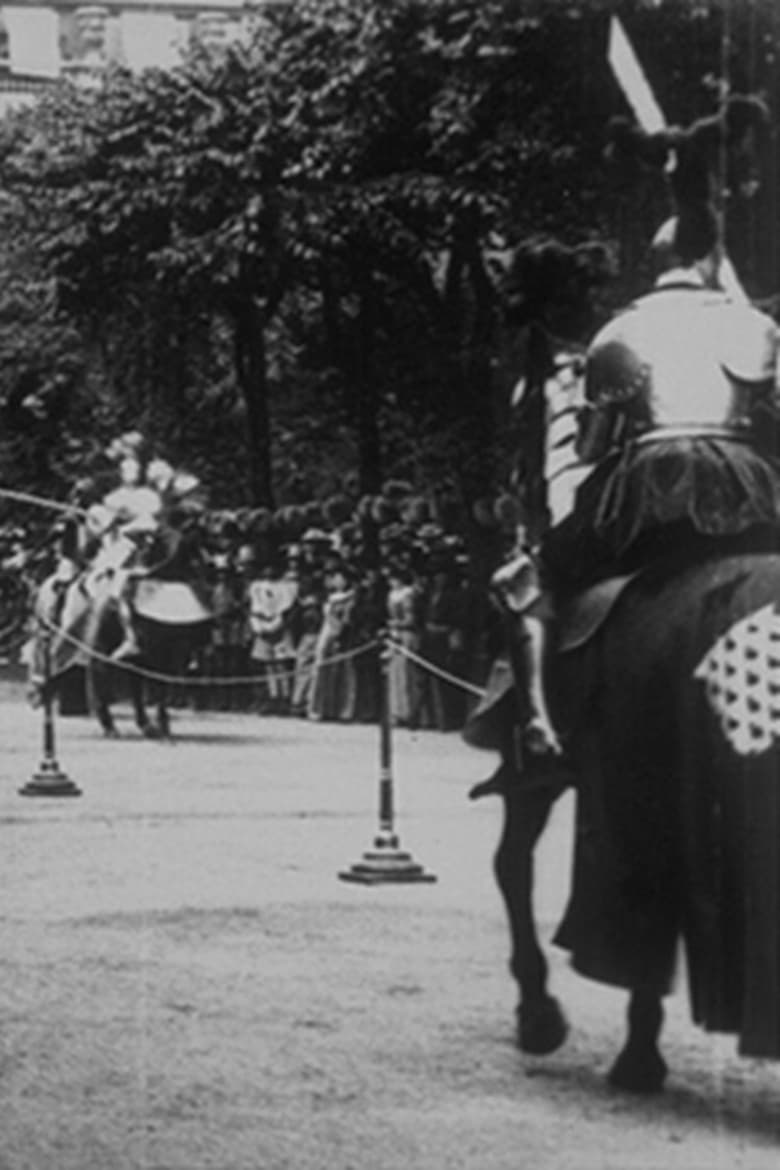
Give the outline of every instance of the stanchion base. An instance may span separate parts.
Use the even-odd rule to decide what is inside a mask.
[[[398,839],[393,837],[390,844],[386,844],[380,839],[375,840],[375,848],[364,853],[361,860],[347,870],[339,872],[338,877],[344,881],[370,885],[385,883],[431,883],[437,880],[435,875],[425,870],[422,865],[414,861],[409,853],[398,848]]]
[[[18,790],[19,794],[25,796],[81,796],[81,791],[75,783],[61,770],[55,760],[44,760],[38,770],[26,784]]]

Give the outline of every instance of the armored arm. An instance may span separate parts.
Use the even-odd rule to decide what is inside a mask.
[[[723,365],[745,405],[745,412],[750,419],[754,446],[767,455],[776,457],[780,443],[780,333],[774,322],[768,317],[754,310],[747,310],[744,324],[730,344],[728,353]]]
[[[578,419],[578,431],[575,443],[575,451],[581,462],[588,464],[599,462],[614,446],[618,445],[623,428],[623,412],[613,403],[604,403],[600,405],[586,403],[581,409]]]
[[[585,463],[597,463],[612,449],[622,443],[630,416],[637,414],[647,388],[647,371],[624,334],[621,320],[609,324],[597,335],[588,352],[585,375],[585,404],[580,413],[575,449],[580,460]]]

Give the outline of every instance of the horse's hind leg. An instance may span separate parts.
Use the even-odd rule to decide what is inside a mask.
[[[612,1067],[608,1077],[609,1081],[614,1087],[636,1093],[647,1094],[660,1092],[664,1085],[668,1069],[658,1047],[658,1042],[663,1022],[662,996],[652,988],[635,988],[631,995],[627,1013],[628,1033],[625,1045]]]
[[[151,697],[145,695],[143,681],[139,678],[133,688],[133,702],[137,726],[145,737],[155,739],[171,739],[171,727],[164,689],[157,684],[153,685],[152,689],[153,693]],[[147,697],[150,702],[154,701],[155,709],[155,719],[150,719],[147,712]]]
[[[548,966],[538,940],[532,902],[534,873],[533,856],[534,847],[546,825],[558,791],[549,787],[525,788],[518,777],[514,785],[510,782],[504,792],[505,818],[502,836],[494,861],[495,874],[508,912],[512,942],[510,969],[520,988],[520,1002],[518,1008],[518,1044],[523,1051],[539,1055],[551,1053],[565,1043],[568,1027],[559,1003],[547,990]]]
[[[104,734],[107,738],[119,738],[119,732],[114,721],[110,708],[104,700],[100,700],[96,703],[95,712]]]
[[[143,679],[137,675],[133,675],[130,684],[131,701],[136,725],[141,734],[148,738],[156,738],[158,734],[156,727],[148,715],[145,700]]]
[[[157,725],[159,736],[164,739],[171,739],[171,724],[169,711],[165,699],[164,695],[161,695],[157,704]]]

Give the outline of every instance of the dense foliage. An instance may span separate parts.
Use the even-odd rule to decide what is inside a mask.
[[[375,493],[389,475],[403,478],[424,494],[445,493],[472,502],[506,480],[513,460],[508,391],[523,371],[532,326],[570,342],[582,341],[608,306],[646,282],[643,260],[648,240],[668,208],[661,175],[612,173],[603,160],[606,122],[626,107],[605,60],[608,17],[620,11],[668,118],[684,122],[712,111],[725,70],[733,89],[763,90],[775,99],[778,30],[772,0],[731,3],[555,0],[298,0],[259,5],[251,43],[193,56],[181,70],[109,75],[97,90],[64,87],[0,125],[4,286],[0,301],[0,380],[3,480],[65,492],[77,468],[95,460],[111,435],[130,423],[154,434],[168,455],[202,475],[220,505],[289,505],[342,488]],[[775,163],[757,201],[731,204],[731,247],[753,293],[774,292],[778,257],[774,231]],[[536,242],[553,235],[567,264],[529,264]]]

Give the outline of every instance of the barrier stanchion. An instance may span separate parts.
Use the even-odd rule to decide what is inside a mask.
[[[407,852],[400,848],[400,841],[395,829],[394,793],[392,769],[392,740],[389,677],[390,657],[393,651],[385,632],[380,639],[379,690],[380,764],[379,791],[379,827],[371,849],[367,850],[359,861],[337,875],[341,880],[363,884],[436,882],[436,876],[426,870]]]
[[[55,736],[51,680],[51,631],[46,627],[41,633],[43,666],[42,708],[43,712],[43,758],[38,770],[26,784],[18,790],[20,795],[29,796],[80,796],[82,790],[60,769],[55,752]]]

